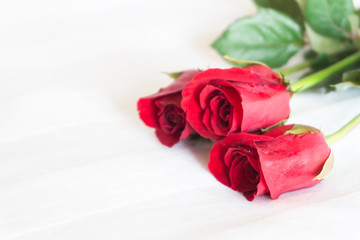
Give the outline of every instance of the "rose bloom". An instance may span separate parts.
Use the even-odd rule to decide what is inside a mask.
[[[251,201],[257,196],[269,193],[272,199],[277,199],[281,193],[313,186],[320,182],[331,168],[333,159],[330,148],[327,144],[323,135],[319,130],[310,127],[298,125],[287,125],[276,127],[262,135],[251,134],[242,132],[233,134],[215,143],[210,154],[210,161],[208,165],[211,172],[215,177],[219,181],[232,189],[243,193],[247,200]]]
[[[255,65],[242,68],[235,67],[228,69],[209,69],[198,74],[190,81],[185,86],[183,92],[183,99],[181,105],[187,115],[187,120],[196,131],[201,135],[206,138],[217,140],[229,135],[230,133],[243,131],[250,132],[271,126],[289,117],[290,111],[289,102],[291,93],[286,90],[286,86],[282,79],[269,68],[261,65]]]
[[[157,137],[161,143],[169,147],[170,147],[177,143],[180,139],[184,139],[195,132],[186,121],[185,114],[181,107],[182,92],[184,84],[193,78],[200,71],[194,70],[190,70],[182,73],[172,84],[165,88],[160,89],[158,93],[139,99],[137,106],[141,120],[148,126],[154,128]]]

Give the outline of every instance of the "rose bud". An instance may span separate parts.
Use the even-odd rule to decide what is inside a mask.
[[[249,132],[256,131],[271,126],[288,118],[290,111],[289,102],[291,93],[286,90],[286,85],[281,78],[268,67],[260,65],[254,65],[243,68],[236,67],[228,69],[209,69],[198,74],[190,81],[185,86],[183,92],[183,99],[181,105],[187,115],[187,120],[194,129],[203,137],[218,140],[234,132],[244,131]]]
[[[137,106],[141,120],[148,126],[154,128],[157,137],[161,143],[169,147],[170,147],[177,143],[180,139],[184,139],[195,132],[186,121],[185,114],[181,107],[182,92],[184,84],[193,78],[200,71],[194,70],[182,72],[180,76],[176,78],[174,82],[166,88],[160,89],[158,93],[139,99]]]
[[[320,182],[332,168],[333,158],[331,151],[326,142],[324,135],[318,130],[310,127],[299,125],[287,125],[276,127],[261,135],[251,134],[242,132],[233,134],[215,143],[210,153],[210,160],[208,166],[210,171],[215,177],[219,181],[232,189],[243,193],[247,200],[251,201],[257,196],[269,193],[272,199],[277,199],[281,193],[313,186]]]

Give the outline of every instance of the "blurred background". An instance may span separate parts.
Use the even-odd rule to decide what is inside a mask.
[[[140,91],[135,83],[145,77],[147,82],[153,82],[157,87],[159,78],[166,78],[159,73],[163,71],[177,71],[182,69],[213,66],[224,63],[216,53],[209,46],[226,27],[238,17],[256,12],[252,1],[236,1],[232,0],[220,1],[124,1],[109,0],[101,1],[20,1],[1,2],[0,27],[3,36],[0,41],[1,52],[0,65],[1,83],[0,96],[2,100],[16,95],[46,91],[90,88],[94,87],[109,90],[115,97],[124,94],[135,94]]]

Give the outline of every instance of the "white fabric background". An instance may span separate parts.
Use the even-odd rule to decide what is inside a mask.
[[[359,239],[360,195],[359,127],[333,147],[336,162],[333,171],[327,179],[315,187],[285,194],[274,202],[266,196],[257,198],[254,202],[247,202],[242,195],[223,186],[212,177],[206,166],[210,144],[185,141],[170,149],[161,145],[156,139],[152,129],[145,127],[137,117],[136,102],[139,97],[151,94],[172,81],[163,73],[185,69],[229,66],[208,45],[236,18],[254,13],[256,8],[250,0],[195,0],[169,1],[91,0],[37,1],[14,0],[0,2],[0,239],[37,239],[231,239],[247,238],[258,239]],[[326,134],[334,131],[360,112],[360,95],[358,89],[340,93],[310,93],[296,94],[291,101],[292,113],[289,123],[309,124],[319,128]]]

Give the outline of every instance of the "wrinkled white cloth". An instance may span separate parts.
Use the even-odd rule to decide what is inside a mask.
[[[163,147],[157,140],[152,129],[145,127],[137,115],[136,102],[139,97],[149,95],[172,81],[163,72],[179,71],[184,69],[228,66],[209,45],[236,18],[254,13],[256,8],[251,1],[220,0],[146,1],[109,0],[99,1],[29,1],[19,0],[0,3],[0,84],[0,240],[95,239],[289,239],[360,239],[358,227],[360,212],[360,150],[359,146],[360,128],[355,130],[334,146],[335,166],[328,178],[315,187],[284,194],[274,201],[263,195],[250,203],[240,194],[222,185],[213,178],[206,167],[211,143],[184,141],[172,148]],[[359,89],[343,92],[326,94],[318,92],[295,94],[291,101],[292,112],[288,123],[307,124],[319,128],[326,134],[332,133],[360,112],[360,98]]]

